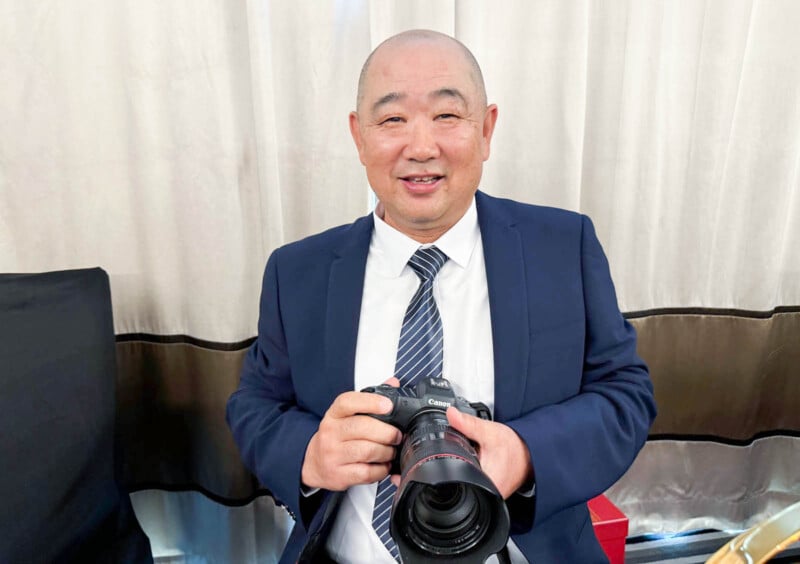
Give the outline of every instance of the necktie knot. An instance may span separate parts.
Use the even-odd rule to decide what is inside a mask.
[[[440,269],[448,259],[447,255],[436,247],[432,246],[427,248],[419,248],[409,260],[409,265],[423,282],[433,280]]]

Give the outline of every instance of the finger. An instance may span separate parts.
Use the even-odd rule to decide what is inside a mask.
[[[402,440],[402,434],[399,429],[387,423],[365,415],[357,415],[341,419],[340,430],[341,435],[341,440],[364,440],[385,445],[398,445]]]
[[[352,464],[342,467],[342,473],[345,477],[347,484],[346,488],[351,485],[366,484],[380,481],[388,475],[391,465],[388,463],[359,463]]]
[[[391,463],[395,456],[396,452],[394,447],[365,440],[354,440],[342,443],[342,453],[345,458],[344,463]]]
[[[449,407],[446,412],[449,424],[455,429],[460,432],[468,438],[479,444],[480,444],[483,437],[483,421],[477,418],[461,412],[457,409],[453,407]]]
[[[391,412],[393,408],[393,404],[390,399],[379,394],[359,392],[345,392],[336,397],[327,414],[332,417],[341,418],[357,414],[386,414]]]
[[[384,383],[393,387],[399,387],[400,383],[399,379],[393,376],[386,380]]]
[[[401,481],[401,476],[398,474],[394,474],[390,476],[390,480],[393,485],[398,488],[400,487]]]

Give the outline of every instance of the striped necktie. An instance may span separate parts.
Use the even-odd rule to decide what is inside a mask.
[[[407,307],[401,331],[394,374],[400,382],[400,388],[412,388],[420,378],[429,377],[439,378],[442,374],[443,338],[441,319],[433,295],[433,281],[440,268],[447,260],[447,256],[435,246],[417,250],[408,263],[421,280],[419,287]],[[390,534],[390,512],[396,488],[387,477],[379,483],[373,513],[372,524],[381,541],[397,561],[399,561],[399,551]]]

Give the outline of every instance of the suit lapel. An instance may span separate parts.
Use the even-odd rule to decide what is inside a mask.
[[[355,356],[366,263],[373,227],[373,217],[369,215],[358,220],[351,226],[352,232],[345,233],[343,239],[344,243],[334,250],[334,258],[331,264],[328,284],[325,335],[325,384],[331,401],[342,392],[353,390],[354,376]]]
[[[494,419],[504,421],[517,417],[521,412],[527,377],[530,333],[528,315],[527,290],[524,259],[520,234],[511,218],[503,212],[492,198],[478,191],[476,201],[486,267],[494,354],[495,406]]]

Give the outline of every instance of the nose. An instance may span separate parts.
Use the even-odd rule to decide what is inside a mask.
[[[419,162],[423,162],[439,157],[439,146],[433,130],[434,124],[425,122],[424,120],[415,120],[409,129],[409,134],[404,150],[404,157],[410,160]]]

